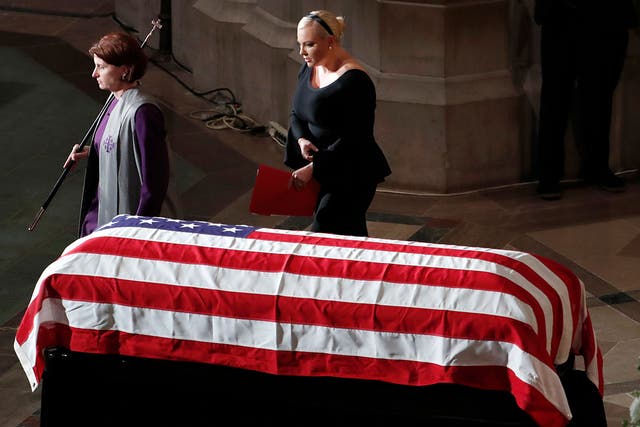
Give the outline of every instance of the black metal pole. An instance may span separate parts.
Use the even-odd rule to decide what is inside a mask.
[[[75,164],[75,161],[71,160],[64,168],[63,171],[54,185],[47,198],[41,206],[32,223],[28,228],[28,231],[32,231],[36,226],[49,205],[55,196],[58,190],[64,181],[66,177]],[[100,118],[103,116],[104,112],[113,98],[113,94],[110,94],[97,117],[95,119],[91,126],[87,131],[76,152],[82,151],[88,142]]]
[[[165,55],[170,55],[172,50],[171,11],[171,0],[161,0],[161,7],[160,11],[159,18],[163,24],[160,30],[159,37],[159,50],[160,54]]]

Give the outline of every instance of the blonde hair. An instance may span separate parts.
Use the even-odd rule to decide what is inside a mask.
[[[332,12],[325,10],[310,11],[309,14],[301,18],[298,24],[298,29],[304,28],[316,21],[321,28],[324,27],[318,21],[309,15],[314,15],[326,24],[331,30],[330,32],[323,28],[321,31],[326,35],[333,35],[338,43],[343,38],[345,26],[346,26],[344,18],[341,16],[337,16]]]

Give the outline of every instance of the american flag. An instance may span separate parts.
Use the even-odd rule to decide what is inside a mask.
[[[584,285],[573,272],[547,258],[516,251],[335,235],[163,218],[120,215],[93,233],[70,244],[39,278],[13,345],[33,390],[38,387],[44,368],[43,349],[58,345],[77,352],[112,354],[216,364],[282,375],[323,376],[377,380],[410,386],[454,383],[485,389],[510,391],[519,406],[542,426],[564,426],[572,416],[555,365],[567,361],[571,353],[583,356],[586,373],[603,392],[602,359],[586,306]]]

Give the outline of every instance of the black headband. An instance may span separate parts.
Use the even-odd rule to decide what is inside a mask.
[[[308,14],[306,17],[311,19],[315,21],[321,25],[329,34],[329,35],[334,36],[334,34],[329,25],[319,16],[315,14]]]

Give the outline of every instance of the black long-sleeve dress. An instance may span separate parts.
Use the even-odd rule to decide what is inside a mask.
[[[312,231],[351,235],[367,236],[366,212],[374,197],[376,188],[391,172],[387,159],[374,138],[374,129],[376,98],[375,87],[367,73],[359,69],[348,70],[334,82],[322,88],[314,88],[311,84],[312,68],[303,64],[298,77],[298,86],[293,98],[284,163],[292,169],[298,169],[310,163],[303,158],[297,141],[301,136],[312,142],[319,150],[314,156],[313,176],[321,185],[312,227]]]

